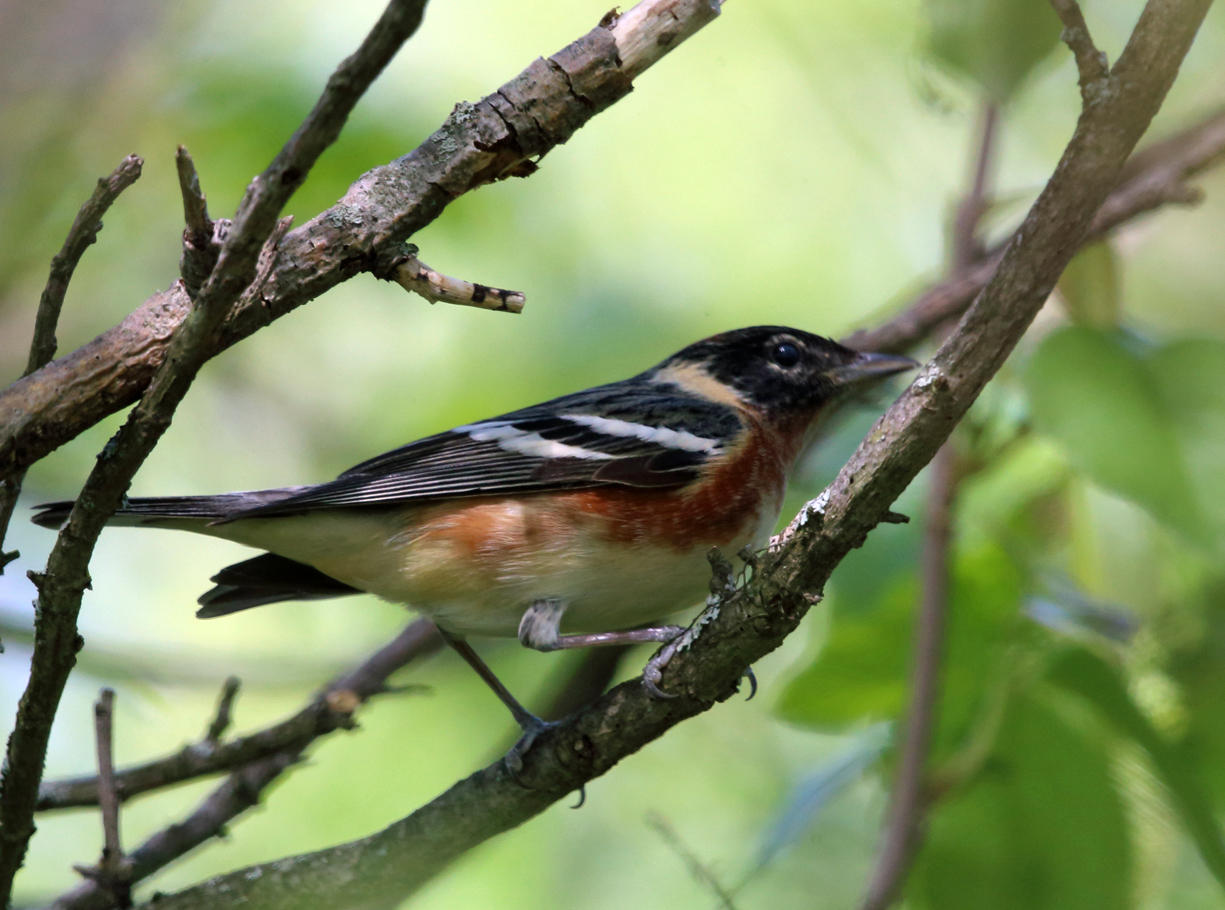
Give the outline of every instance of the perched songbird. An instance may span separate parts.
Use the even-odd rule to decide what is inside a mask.
[[[200,598],[199,617],[211,617],[282,600],[326,598],[364,592],[407,605],[429,617],[504,700],[529,735],[540,723],[503,690],[463,639],[469,635],[513,636],[539,650],[640,641],[670,641],[680,630],[674,626],[636,628],[703,600],[710,572],[705,555],[713,545],[731,553],[763,544],[778,520],[787,478],[821,420],[848,390],[916,365],[906,357],[856,352],[806,331],[761,325],[722,333],[690,345],[644,373],[433,435],[364,462],[324,484],[206,496],[127,499],[112,523],[180,529],[233,540],[268,552],[220,570],[215,587]],[[33,520],[50,528],[64,522],[72,503],[43,505]]]

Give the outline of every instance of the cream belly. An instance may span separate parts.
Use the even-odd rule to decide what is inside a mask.
[[[705,552],[717,544],[730,558],[745,545],[762,543],[777,521],[779,502],[771,502],[757,515],[743,515],[731,533],[725,521],[707,535],[698,532],[688,546],[661,548],[628,532],[619,539],[589,533],[598,519],[564,508],[525,507],[523,499],[480,501],[462,510],[425,507],[409,511],[339,510],[292,517],[244,520],[190,529],[257,547],[313,566],[339,581],[417,610],[458,635],[515,636],[524,611],[535,601],[550,599],[565,604],[562,632],[614,631],[652,622],[704,600],[711,575]]]

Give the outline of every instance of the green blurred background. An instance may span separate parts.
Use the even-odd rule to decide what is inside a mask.
[[[210,492],[319,481],[379,451],[456,424],[639,371],[699,336],[743,324],[781,322],[836,336],[879,322],[946,267],[949,216],[967,181],[984,85],[1005,96],[989,236],[1014,223],[1055,163],[1079,110],[1075,72],[1044,2],[1040,22],[1000,20],[1017,2],[730,2],[722,17],[638,80],[635,91],[544,159],[539,173],[469,193],[414,239],[433,268],[528,294],[523,316],[432,306],[367,276],[348,282],[209,363],[133,487],[134,495]],[[975,411],[961,445],[968,475],[959,496],[953,614],[935,769],[944,791],[905,901],[909,907],[1220,907],[1222,888],[1201,857],[1221,849],[1212,807],[1225,798],[1225,627],[1221,538],[1225,523],[1225,274],[1220,267],[1225,177],[1211,173],[1201,207],[1162,213],[1131,226],[1082,268],[1071,306],[1051,305]],[[582,811],[560,807],[474,851],[416,896],[413,907],[710,907],[717,903],[647,818],[658,814],[746,907],[853,907],[871,868],[892,765],[887,726],[905,704],[924,478],[900,502],[914,522],[882,528],[842,566],[803,630],[756,668],[763,691],[686,723],[591,785]],[[5,2],[0,3],[0,359],[5,378],[20,373],[47,264],[92,183],[132,150],[146,158],[144,177],[120,199],[75,276],[58,335],[62,352],[88,340],[175,278],[182,221],[172,154],[180,142],[194,154],[214,218],[224,216],[308,110],[334,64],[356,46],[382,7],[376,2]],[[214,570],[244,555],[238,546],[181,535],[119,530],[103,534],[80,622],[86,643],[52,734],[48,777],[93,769],[92,702],[100,685],[117,687],[116,754],[121,765],[169,752],[202,735],[224,676],[242,676],[236,729],[252,731],[296,709],[315,687],[392,636],[406,619],[401,609],[367,598],[275,606],[208,623],[194,619],[194,600]],[[141,892],[174,890],[214,873],[358,837],[390,823],[491,759],[510,734],[502,706],[448,653],[411,666],[395,682],[429,684],[431,693],[384,696],[362,710],[360,731],[328,737],[222,840],[161,871]],[[590,28],[605,9],[571,2],[483,3],[437,3],[287,208],[301,223],[337,199],[361,172],[412,150],[460,100],[474,100]],[[0,579],[0,718],[6,731],[27,671],[31,590],[23,573],[41,566],[53,539],[18,510],[7,544],[23,555]],[[44,900],[73,884],[69,863],[95,861],[101,840],[96,811],[40,817],[18,900]],[[1220,105],[1225,15],[1214,11],[1150,136],[1186,126]],[[117,417],[54,453],[29,473],[23,504],[73,496]],[[480,648],[527,704],[541,703],[578,655],[542,655],[487,641]],[[132,801],[121,813],[127,847],[182,815],[212,786],[206,781]],[[822,488],[874,417],[869,408],[851,416],[792,486],[789,511]],[[1084,6],[1098,42],[1114,60],[1142,4],[1096,0]]]

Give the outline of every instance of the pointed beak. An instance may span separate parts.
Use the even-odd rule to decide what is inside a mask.
[[[900,355],[864,352],[859,354],[849,363],[829,371],[826,375],[837,387],[849,387],[915,368],[919,366],[918,362],[908,357]]]

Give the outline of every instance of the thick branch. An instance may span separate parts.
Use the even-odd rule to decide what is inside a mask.
[[[1025,331],[1088,229],[1133,147],[1160,105],[1207,9],[1209,0],[1152,0],[1112,73],[1109,93],[1083,113],[1060,164],[1006,250],[999,269],[956,330],[910,388],[875,427],[828,490],[803,511],[775,549],[761,558],[752,582],[699,617],[701,634],[669,664],[664,684],[674,700],[651,699],[637,680],[621,685],[569,721],[542,734],[524,758],[521,774],[512,779],[500,762],[474,774],[416,812],[379,833],[348,844],[231,873],[159,901],[158,910],[215,906],[218,898],[268,907],[286,906],[305,893],[323,905],[342,897],[351,906],[374,906],[410,892],[467,849],[526,820],[682,720],[731,695],[745,666],[777,646],[797,625],[839,561],[886,515],[890,504],[932,456]]]
[[[547,59],[537,59],[521,74],[476,104],[459,103],[441,127],[411,154],[363,174],[334,206],[289,234],[281,246],[277,266],[261,293],[228,318],[222,333],[209,344],[212,355],[356,274],[373,269],[419,229],[433,221],[453,199],[485,183],[530,173],[538,159],[566,140],[590,119],[627,94],[635,76],[719,14],[714,0],[646,0],[608,24],[602,24]],[[164,355],[171,334],[191,307],[187,290],[179,282],[146,300],[118,326],[0,393],[0,475],[32,463],[141,394]],[[235,224],[254,215],[245,201]],[[299,168],[287,166],[280,171],[300,182]],[[272,220],[263,214],[260,223],[270,230]],[[275,174],[264,182],[281,186]]]

